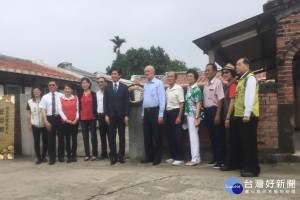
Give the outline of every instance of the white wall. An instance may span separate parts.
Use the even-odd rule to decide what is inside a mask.
[[[21,128],[21,132],[22,150],[22,154],[24,155],[31,156],[35,156],[34,147],[33,137],[32,132],[28,130],[26,114],[27,114],[26,108],[27,104],[27,102],[31,97],[31,95],[27,94],[20,94],[20,110]]]
[[[25,94],[31,94],[32,87],[25,87]]]
[[[0,95],[4,95],[4,86],[2,85],[0,85]]]

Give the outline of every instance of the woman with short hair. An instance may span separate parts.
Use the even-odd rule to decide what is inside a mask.
[[[189,130],[190,145],[191,151],[191,157],[192,155],[191,161],[187,162],[186,165],[189,166],[193,166],[197,165],[201,162],[200,153],[200,145],[198,132],[199,128],[200,120],[200,113],[202,97],[202,93],[200,89],[197,84],[198,76],[198,72],[194,70],[190,69],[191,70],[188,70],[186,74],[188,84],[187,92],[185,98],[185,113],[187,126]]]
[[[67,163],[76,162],[77,160],[77,139],[78,131],[79,109],[79,104],[77,96],[73,96],[73,92],[76,86],[72,84],[68,83],[66,83],[64,87],[64,95],[60,97],[60,101],[58,103],[58,112],[61,117],[62,125],[62,134],[64,135],[65,139],[66,148],[67,156]],[[72,139],[72,149],[71,146],[71,137]]]
[[[34,140],[34,147],[37,158],[36,164],[38,165],[42,162],[47,162],[46,156],[48,148],[47,132],[44,121],[42,117],[41,108],[39,108],[39,104],[42,96],[43,94],[43,89],[42,87],[38,85],[34,85],[32,88],[31,95],[32,93],[32,97],[27,103],[27,113],[28,131],[32,131]],[[42,154],[41,156],[40,149],[40,138],[42,134],[42,141],[43,145]]]

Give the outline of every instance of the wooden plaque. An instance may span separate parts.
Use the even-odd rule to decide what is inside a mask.
[[[15,96],[13,95],[0,95],[0,160],[10,159],[14,159],[14,131],[15,111]]]

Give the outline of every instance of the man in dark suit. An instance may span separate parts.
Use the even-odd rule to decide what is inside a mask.
[[[109,133],[109,145],[110,151],[109,155],[111,160],[111,165],[113,165],[119,160],[120,163],[125,163],[124,159],[125,149],[125,125],[128,121],[129,111],[129,94],[128,87],[124,84],[120,83],[119,80],[121,77],[121,71],[115,68],[111,68],[111,78],[113,82],[107,85],[104,91],[103,103],[104,109],[105,120],[108,125]],[[117,155],[116,151],[116,128],[118,128],[119,140],[119,151]]]

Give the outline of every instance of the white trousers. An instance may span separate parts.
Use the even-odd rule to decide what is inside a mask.
[[[195,118],[190,116],[187,116],[187,123],[189,131],[190,145],[191,150],[191,154],[192,158],[191,161],[194,162],[200,163],[201,160],[200,155],[200,144],[198,132],[199,128],[199,126],[197,127],[195,127],[194,122]],[[199,123],[200,125],[200,119],[198,119]]]

